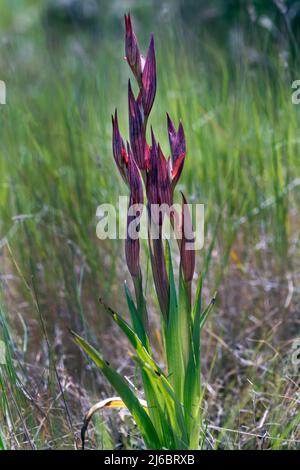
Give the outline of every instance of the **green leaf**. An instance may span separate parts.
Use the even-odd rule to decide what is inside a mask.
[[[144,374],[146,374],[151,380],[152,392],[155,398],[154,404],[160,411],[160,417],[164,428],[168,425],[168,433],[170,433],[175,445],[174,449],[186,449],[188,444],[188,437],[186,431],[182,405],[178,400],[171,385],[168,380],[164,375],[158,376],[149,365],[142,361],[139,357],[135,357],[134,359],[142,369]]]
[[[125,334],[139,357],[149,365],[157,375],[164,375],[162,370],[158,366],[152,358],[142,343],[140,339],[136,333],[132,329],[128,323],[119,315],[110,308],[106,306],[108,312],[116,323],[122,330]]]
[[[195,299],[193,311],[193,318],[194,320],[197,315],[200,315],[201,311],[202,299],[202,293],[203,277],[201,273],[197,284],[197,287]]]
[[[146,364],[141,361],[140,358],[135,357],[135,359],[142,372],[142,378],[145,396],[148,406],[148,411],[157,432],[161,440],[163,447],[170,449],[174,448],[174,441],[173,427],[169,419],[169,415],[164,399],[158,386],[149,368],[147,370]]]
[[[135,292],[137,303],[137,307],[136,309],[144,330],[148,332],[148,315],[146,303],[144,296],[143,287],[142,277],[141,272],[139,275],[133,278],[133,281]]]
[[[174,440],[182,446],[187,442],[184,425],[184,419],[182,405],[177,398],[171,385],[163,372],[158,366],[144,347],[137,335],[132,329],[129,324],[115,312],[108,308],[108,312],[111,314],[112,318],[124,332],[134,349],[137,355],[135,359],[142,370],[142,376],[145,394],[147,400],[150,416],[160,437],[164,442],[168,449],[171,445]],[[175,440],[173,432],[176,431],[177,435]]]
[[[0,450],[6,450],[6,447],[4,439],[2,435],[1,429],[0,431]]]
[[[190,447],[197,449],[199,444],[200,422],[199,416],[201,400],[201,396],[200,369],[201,365],[200,360],[200,325],[202,296],[202,277],[200,277],[197,288],[193,317],[192,335],[191,342],[191,346],[188,364],[186,370],[186,374],[184,390],[184,401],[186,426],[190,437]]]
[[[192,346],[192,338],[191,334],[192,326],[192,314],[189,295],[186,283],[180,269],[179,280],[179,318],[182,347],[183,362],[185,369],[187,366],[190,354],[190,350]]]
[[[74,332],[72,332],[76,343],[83,349],[101,371],[122,399],[130,412],[138,427],[141,433],[146,445],[148,449],[161,449],[161,444],[156,431],[148,415],[133,392],[129,387],[125,379],[106,362],[97,351],[82,338]]]
[[[141,317],[138,312],[130,292],[126,283],[125,284],[125,292],[128,306],[131,318],[132,323],[134,330],[137,334],[147,351],[150,352],[150,345]]]
[[[167,422],[165,417],[166,409],[170,410],[170,397],[163,393],[165,390],[163,386],[157,382],[160,377],[166,382],[168,382],[162,370],[157,365],[148,352],[137,335],[128,324],[125,320],[121,318],[118,314],[108,307],[106,307],[112,318],[115,321],[125,334],[133,347],[138,357],[134,358],[138,363],[142,370],[142,377],[145,395],[148,405],[149,414],[155,427],[160,439],[164,441],[164,445],[168,448],[172,448],[171,443],[174,438],[172,430],[173,429],[169,421]],[[171,415],[174,416],[174,406],[173,406]],[[168,384],[170,389],[171,390],[170,384]]]
[[[185,422],[190,442],[190,448],[194,449],[198,449],[200,426],[199,415],[201,400],[200,366],[200,352],[198,353],[199,360],[196,360],[196,355],[191,351],[188,364],[186,370],[186,374],[184,390],[184,400]]]
[[[195,448],[195,445],[199,445],[200,421],[200,407],[202,398],[201,393],[201,388],[200,375],[201,371],[200,352],[200,337],[201,331],[211,311],[215,301],[215,295],[210,303],[205,310],[201,314],[201,303],[202,280],[200,277],[198,285],[194,310],[195,314],[194,318],[192,334],[192,344],[193,348],[190,352],[189,362],[186,371],[186,377],[184,391],[184,400],[186,425],[190,436],[190,448]]]
[[[203,328],[210,314],[215,303],[217,293],[215,291],[215,293],[210,303],[201,315],[200,320],[200,331]]]
[[[169,313],[166,326],[165,339],[167,357],[168,367],[168,376],[170,381],[173,385],[175,393],[179,400],[182,401],[183,395],[183,386],[185,373],[183,361],[183,352],[181,330],[180,318],[177,300],[176,289],[174,279],[170,248],[168,241],[166,244],[166,261],[169,279],[170,288],[169,309]]]

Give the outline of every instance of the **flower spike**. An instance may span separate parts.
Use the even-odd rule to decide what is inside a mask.
[[[176,129],[171,118],[167,113],[168,133],[171,152],[171,156],[167,161],[151,127],[151,146],[147,145],[146,135],[147,123],[156,95],[156,61],[154,39],[152,34],[145,60],[141,53],[132,26],[131,18],[128,13],[125,17],[125,51],[127,61],[139,86],[139,91],[136,98],[133,92],[131,81],[128,82],[129,143],[126,147],[119,131],[117,113],[112,117],[113,127],[113,153],[118,168],[130,191],[130,202],[127,214],[127,229],[125,245],[125,254],[128,267],[134,282],[137,304],[147,318],[147,314],[142,293],[142,276],[140,266],[140,257],[139,224],[143,201],[143,180],[145,184],[147,200],[150,257],[156,291],[163,316],[167,319],[169,312],[169,284],[163,240],[163,223],[166,216],[170,217],[172,225],[180,239],[180,269],[189,291],[189,298],[191,298],[191,282],[194,274],[195,264],[194,235],[192,231],[192,222],[186,201],[183,195],[182,213],[177,213],[172,206],[173,202],[173,191],[180,177],[184,164],[186,153],[186,144],[183,126],[181,122]]]

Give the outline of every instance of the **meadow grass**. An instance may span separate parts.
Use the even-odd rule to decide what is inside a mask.
[[[126,94],[128,71],[122,57],[123,39],[121,26],[107,36],[90,37],[80,32],[56,37],[33,22],[26,31],[7,32],[1,22],[5,41],[1,48],[1,77],[7,84],[7,104],[0,107],[0,245],[3,313],[0,319],[0,338],[5,341],[9,357],[7,366],[0,366],[1,409],[0,447],[72,447],[86,408],[106,392],[106,385],[97,377],[93,382],[85,372],[86,364],[69,340],[68,327],[80,332],[105,349],[104,336],[109,336],[116,352],[112,361],[133,374],[128,361],[121,363],[126,347],[119,342],[98,301],[100,295],[124,315],[126,307],[118,284],[127,276],[122,245],[119,241],[99,241],[96,236],[96,207],[103,202],[116,203],[118,196],[126,194],[126,189],[114,167],[111,149],[111,114],[118,106],[121,130],[124,135],[128,129]],[[219,43],[206,35],[187,34],[180,23],[169,24],[163,21],[153,27],[156,36],[158,67],[158,88],[155,108],[150,120],[166,154],[168,150],[165,111],[169,112],[175,122],[182,118],[186,134],[188,151],[180,186],[191,196],[191,201],[205,203],[206,239],[197,271],[203,270],[204,260],[210,258],[204,293],[208,299],[217,287],[219,294],[216,309],[203,336],[203,379],[208,388],[203,402],[207,430],[203,446],[210,448],[281,447],[299,448],[299,409],[296,396],[300,387],[288,368],[292,343],[299,334],[299,234],[298,211],[300,199],[299,168],[299,135],[300,109],[291,102],[291,82],[297,78],[297,68],[286,67],[267,32],[258,36],[255,44],[261,55],[252,63],[244,50],[235,61]],[[108,428],[114,434],[115,417]],[[106,445],[114,445],[104,432]],[[148,35],[141,32],[144,42]]]

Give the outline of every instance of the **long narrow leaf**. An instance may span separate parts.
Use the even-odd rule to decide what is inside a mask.
[[[201,315],[200,322],[200,330],[202,330],[211,312],[216,300],[216,296],[217,294],[215,293],[211,301],[207,307]]]
[[[200,315],[202,306],[202,292],[203,278],[202,274],[200,274],[197,285],[197,287],[194,305],[193,312],[193,318],[194,320],[196,315]]]
[[[125,284],[125,292],[128,306],[134,331],[135,331],[148,352],[150,352],[150,346],[146,331],[145,330],[143,323],[133,300],[130,292],[126,283]]]
[[[149,377],[149,370],[144,367],[145,363],[152,370],[155,378],[162,376],[164,376],[163,371],[159,368],[143,345],[140,339],[124,319],[123,319],[115,312],[106,305],[106,309],[112,318],[122,330],[127,337],[135,351],[139,359],[139,364],[142,370],[142,377],[145,395],[148,405],[148,411],[160,439],[164,441],[165,446],[170,446],[172,441],[172,427],[166,425],[169,423],[165,422],[164,413],[165,404],[161,399],[162,397],[158,394],[157,384],[153,384],[153,380],[150,374]]]
[[[192,339],[191,335],[192,327],[192,314],[189,295],[186,283],[180,269],[179,280],[179,313],[178,311],[179,318],[181,338],[182,347],[183,363],[186,369],[188,362],[190,354],[190,350],[192,346]]]
[[[170,248],[168,241],[166,244],[166,260],[170,286],[169,305],[169,313],[166,328],[165,338],[168,367],[168,375],[171,382],[172,383],[177,397],[181,401],[183,397],[183,387],[185,371],[183,361],[182,341],[180,319],[173,271]]]
[[[134,360],[139,364],[142,369],[154,383],[153,389],[155,392],[156,402],[160,407],[161,418],[165,421],[166,419],[170,427],[169,431],[174,435],[175,443],[174,449],[178,448],[183,449],[187,448],[188,438],[186,431],[182,405],[178,400],[170,383],[164,375],[158,376],[149,365],[145,363],[139,358],[135,356]]]
[[[3,438],[1,430],[0,431],[0,450],[5,450],[6,448],[4,438]]]
[[[109,307],[105,306],[107,311],[111,316],[112,318],[125,334],[138,355],[142,360],[146,362],[149,366],[153,368],[154,372],[159,375],[163,375],[163,371],[159,368],[146,349],[138,336],[133,330],[128,323]]]
[[[76,343],[82,348],[102,372],[121,398],[130,412],[138,427],[148,448],[153,449],[157,449],[161,448],[157,433],[148,415],[133,392],[129,387],[125,379],[108,364],[95,349],[76,333],[72,332]]]

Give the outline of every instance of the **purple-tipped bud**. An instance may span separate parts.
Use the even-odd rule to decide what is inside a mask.
[[[128,85],[128,97],[129,119],[129,126],[130,142],[134,158],[140,170],[146,170],[148,163],[148,156],[146,139],[145,134],[145,130],[143,118],[143,111],[141,105],[140,107],[139,98],[136,100],[133,94],[130,79]]]
[[[168,317],[169,307],[169,283],[166,265],[163,242],[162,243],[161,227],[159,227],[160,231],[160,235],[158,239],[150,239],[151,235],[151,228],[149,228],[149,235],[150,255],[153,277],[159,303],[161,311],[165,319],[169,318]]]
[[[147,195],[150,206],[153,223],[161,225],[163,221],[164,211],[160,211],[158,205],[166,204],[169,208],[172,203],[171,189],[168,168],[168,163],[165,158],[160,147],[156,142],[152,127],[151,130],[152,144],[150,150],[149,170],[147,176]]]
[[[185,197],[182,193],[182,203],[181,226],[181,232],[182,236],[180,248],[180,263],[184,279],[188,284],[192,281],[194,273],[195,267],[195,248],[194,243],[195,241],[191,216],[187,202]]]
[[[128,179],[130,190],[130,199],[127,217],[127,234],[125,244],[125,250],[126,260],[130,274],[134,277],[137,277],[140,273],[140,253],[139,230],[140,226],[139,221],[142,213],[143,197],[143,189],[139,171],[134,159],[128,143],[127,142],[128,162]]]
[[[125,182],[127,183],[127,171],[126,171],[128,163],[128,156],[126,152],[125,145],[120,133],[119,129],[117,113],[117,110],[115,110],[115,116],[112,116],[112,125],[113,129],[112,140],[113,153],[116,164],[121,175]]]
[[[134,236],[134,232],[138,232],[137,222],[136,217],[138,216],[131,214],[133,203],[131,196],[130,199],[127,217],[127,234],[125,242],[125,250],[126,262],[130,273],[132,277],[137,277],[140,273],[140,243],[139,238]]]
[[[142,73],[142,57],[140,53],[138,44],[137,39],[133,31],[130,14],[125,15],[125,52],[127,61],[131,69],[139,84],[141,85]]]
[[[128,180],[130,191],[130,195],[132,200],[132,204],[143,204],[143,187],[139,171],[137,165],[133,156],[132,151],[128,143],[127,142],[128,165]]]
[[[146,187],[149,204],[158,204],[159,199],[158,178],[158,150],[157,145],[153,131],[151,126],[151,137],[152,141],[150,149],[149,162],[149,171],[147,175],[147,183]]]
[[[172,204],[171,189],[168,170],[168,163],[164,156],[160,146],[158,143],[158,181],[160,197],[160,200],[164,203],[170,206]]]
[[[186,144],[183,126],[181,122],[180,122],[177,133],[169,114],[167,114],[169,139],[171,151],[172,159],[172,168],[171,172],[172,184],[173,188],[175,187],[180,177],[184,164],[185,157],[186,153]]]
[[[154,38],[152,34],[150,43],[142,75],[142,99],[145,117],[147,118],[149,115],[155,98],[156,90],[156,64],[155,53]]]

